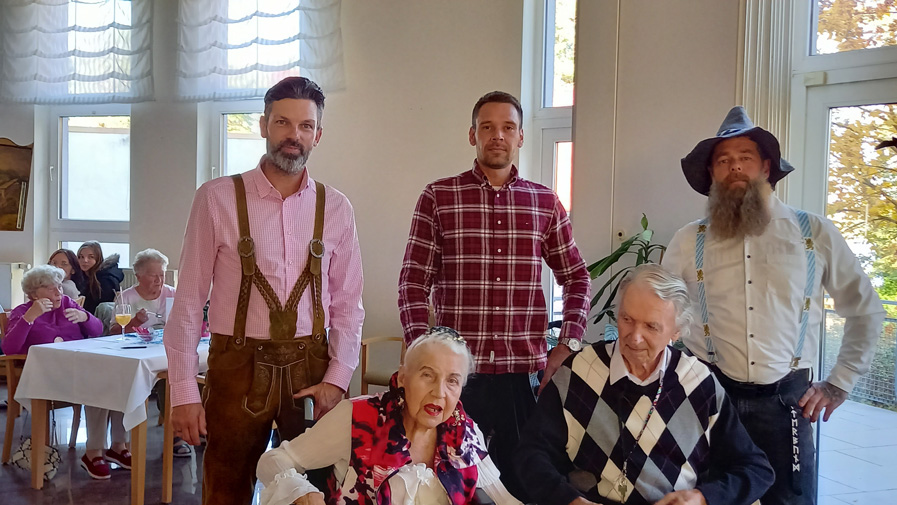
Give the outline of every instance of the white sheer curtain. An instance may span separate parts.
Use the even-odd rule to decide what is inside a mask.
[[[152,0],[1,0],[0,5],[0,101],[24,103],[58,104],[138,102],[153,99],[152,58]]]
[[[340,23],[341,0],[180,0],[178,21],[179,27],[177,74],[179,98],[192,101],[245,99],[263,97],[268,88],[286,76],[301,75],[314,80],[325,90],[343,89],[344,85],[343,59]]]

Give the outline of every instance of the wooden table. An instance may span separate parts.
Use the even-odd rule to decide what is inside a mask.
[[[32,462],[43,461],[46,443],[49,401],[63,401],[124,412],[124,427],[131,430],[131,505],[143,505],[145,492],[147,424],[146,419],[146,400],[160,374],[167,372],[167,358],[159,336],[154,342],[142,343],[135,336],[123,342],[116,336],[34,346],[29,349],[15,399],[32,410]],[[171,427],[167,425],[163,445],[163,503],[171,503],[172,450]],[[43,464],[32,464],[32,488],[41,489],[43,485]],[[200,370],[207,369],[208,341],[199,345]],[[165,416],[166,425],[171,416]]]

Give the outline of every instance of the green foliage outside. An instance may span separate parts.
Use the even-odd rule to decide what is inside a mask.
[[[893,45],[897,45],[897,6],[895,0],[819,0],[818,27],[817,52],[824,53],[851,51]]]
[[[880,141],[897,135],[897,103],[896,104],[833,108],[831,114],[831,130],[829,163],[827,216],[833,221],[846,238],[854,243],[867,244],[869,251],[858,255],[877,288],[880,296],[885,300],[897,301],[897,148],[874,149]],[[897,307],[889,306],[889,317],[897,317]]]

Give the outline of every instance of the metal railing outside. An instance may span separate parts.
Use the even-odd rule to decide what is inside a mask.
[[[883,326],[881,335],[878,341],[870,370],[860,378],[849,399],[876,406],[887,407],[893,409],[897,408],[897,396],[895,396],[895,369],[897,369],[897,318],[887,317]],[[840,317],[831,309],[826,309],[825,318],[825,334],[823,364],[821,377],[827,377],[836,361],[843,337],[844,319]],[[897,307],[897,302],[889,301],[882,301],[886,308]],[[890,309],[889,313],[893,314],[895,309]]]

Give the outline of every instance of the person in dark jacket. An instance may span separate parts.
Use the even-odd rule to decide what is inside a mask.
[[[708,366],[670,346],[688,327],[693,317],[687,287],[682,279],[651,263],[633,269],[621,283],[618,323],[619,340],[597,342],[567,359],[540,395],[535,415],[528,421],[516,459],[518,476],[532,499],[542,505],[632,504],[639,505],[700,505],[713,504],[748,505],[764,494],[774,481],[774,473],[764,453],[755,445],[743,426],[731,401]]]
[[[95,241],[88,241],[79,246],[77,259],[87,278],[87,289],[81,293],[85,298],[84,307],[89,313],[94,313],[98,305],[103,302],[114,302],[116,293],[120,291],[120,285],[124,277],[122,270],[118,267],[119,255],[115,253],[104,259],[102,249],[99,243]]]

